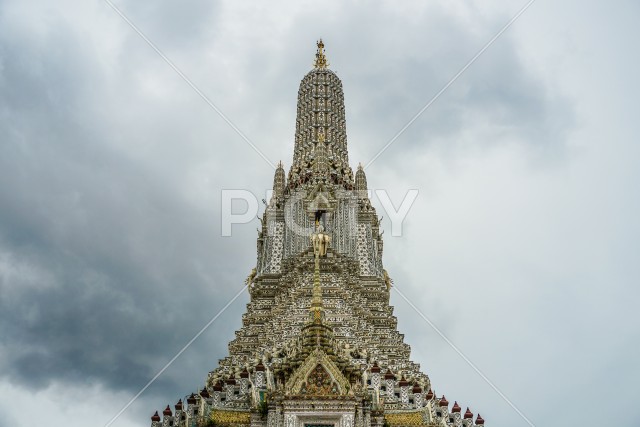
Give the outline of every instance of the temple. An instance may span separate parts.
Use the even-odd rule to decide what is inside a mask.
[[[229,345],[229,353],[207,377],[203,388],[164,410],[161,417],[157,411],[151,418],[151,427],[189,427],[212,426],[247,427],[350,427],[441,426],[471,427],[484,424],[482,417],[436,394],[428,376],[410,358],[410,348],[400,333],[389,300],[392,281],[382,265],[383,243],[378,216],[369,199],[365,172],[360,165],[354,175],[348,160],[344,99],[341,80],[329,69],[323,43],[319,40],[313,69],[302,79],[299,87],[293,160],[287,175],[281,162],[276,169],[273,184],[273,196],[266,206],[258,236],[256,265],[246,282],[251,297],[239,331]]]

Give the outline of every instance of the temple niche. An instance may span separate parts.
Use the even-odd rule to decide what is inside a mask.
[[[188,427],[211,426],[248,427],[364,427],[439,426],[471,427],[484,424],[484,420],[467,409],[463,414],[459,404],[435,393],[429,378],[410,357],[410,348],[399,331],[388,298],[393,281],[382,263],[383,242],[379,219],[370,201],[364,168],[360,166],[355,175],[349,165],[342,82],[329,67],[321,39],[317,44],[314,67],[300,82],[292,163],[287,174],[281,162],[276,169],[273,184],[273,195],[261,217],[262,227],[258,231],[256,264],[245,281],[251,299],[242,318],[242,326],[228,346],[229,352],[207,376],[202,389],[197,391],[151,418],[151,427]]]

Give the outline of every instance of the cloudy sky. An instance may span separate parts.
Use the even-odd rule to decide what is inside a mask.
[[[372,200],[385,218],[385,265],[399,290],[536,426],[594,425],[610,419],[620,426],[636,426],[639,418],[637,383],[640,379],[639,252],[640,123],[635,102],[640,95],[638,50],[640,6],[634,1],[596,2],[536,0],[367,170],[370,188],[385,190],[397,205],[411,188],[420,191],[397,237],[391,237],[389,220],[377,198]],[[232,237],[221,237],[221,191],[247,188],[260,198],[272,182],[273,168],[104,1],[0,0],[0,394],[1,426],[22,427],[48,420],[51,425],[104,426],[238,291],[255,262],[256,222],[234,226]],[[368,162],[527,3],[523,1],[333,2],[114,1],[117,6],[270,161],[291,164],[298,83],[312,65],[316,38],[323,37],[331,67],[344,82],[351,165]],[[413,357],[430,376],[437,393],[481,413],[490,426],[527,425],[526,420],[395,292],[391,300]],[[112,425],[122,427],[148,425],[151,413],[202,387],[206,374],[225,353],[249,298],[243,294]]]

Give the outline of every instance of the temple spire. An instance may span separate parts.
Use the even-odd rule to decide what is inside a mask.
[[[361,162],[358,166],[355,176],[355,188],[358,193],[358,198],[361,199],[368,198],[368,189],[366,176]]]
[[[275,198],[280,198],[284,196],[284,190],[286,181],[285,174],[282,162],[280,161],[277,167],[274,175],[273,190],[273,194]]]
[[[314,185],[318,176],[310,166],[313,162],[317,147],[322,144],[326,154],[327,163],[321,174],[331,177],[332,184],[336,185],[348,190],[353,190],[353,172],[348,162],[344,101],[344,96],[341,82],[337,75],[328,68],[328,62],[324,52],[324,42],[320,39],[317,43],[317,50],[313,68],[302,80],[299,87],[294,150],[292,163],[287,182],[288,189],[293,190],[309,182]]]

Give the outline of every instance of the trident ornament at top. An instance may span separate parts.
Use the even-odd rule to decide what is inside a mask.
[[[314,67],[319,69],[323,69],[328,67],[330,65],[327,61],[326,57],[324,53],[324,44],[321,38],[317,43],[317,49],[316,58],[314,62]]]

